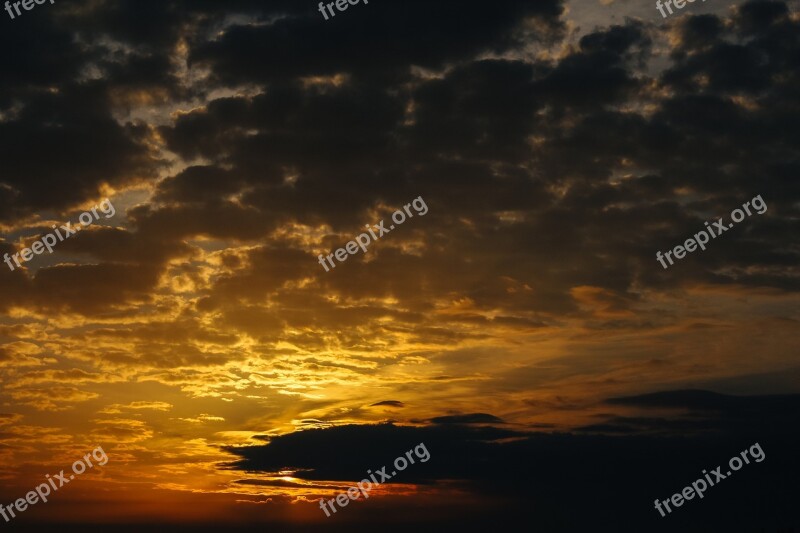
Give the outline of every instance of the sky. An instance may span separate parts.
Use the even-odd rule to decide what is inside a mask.
[[[0,526],[15,530],[135,531],[168,526],[183,531],[343,531],[358,527],[459,531],[525,527],[538,531],[784,531],[800,527],[796,510],[800,403],[798,230],[800,226],[800,17],[798,1],[693,2],[664,19],[653,3],[627,0],[368,1],[324,17],[314,2],[294,0],[59,0],[0,15],[0,300],[0,510],[95,450],[94,466]],[[666,499],[757,444],[766,458],[748,463],[723,484],[661,516],[653,501]],[[384,467],[396,474],[332,513],[324,504]],[[705,250],[686,242],[703,232]],[[362,234],[369,245],[344,248]],[[400,470],[395,458],[417,459]]]

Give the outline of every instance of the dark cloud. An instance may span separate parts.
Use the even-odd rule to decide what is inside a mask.
[[[651,393],[632,397],[610,398],[607,403],[618,405],[623,405],[652,408],[687,409],[697,412],[708,412],[710,417],[736,417],[740,423],[745,418],[753,418],[757,413],[770,412],[778,416],[787,416],[799,408],[800,397],[793,395],[783,395],[744,397],[727,395],[700,390],[682,390]]]
[[[99,195],[101,184],[121,185],[141,176],[153,175],[157,160],[144,143],[149,131],[143,124],[130,123],[121,125],[113,119],[105,101],[107,96],[102,88],[94,83],[82,86],[64,86],[57,92],[31,92],[12,119],[0,122],[0,156],[5,162],[3,174],[0,180],[6,191],[0,198],[6,204],[0,207],[0,216],[6,223],[35,211],[52,210],[62,212],[80,202]]]
[[[790,184],[798,162],[792,116],[796,107],[796,25],[780,2],[747,2],[728,20],[710,15],[680,19],[666,70],[653,72],[655,28],[635,21],[591,31],[556,59],[475,59],[479,51],[509,51],[525,43],[544,47],[564,29],[560,3],[503,2],[488,10],[478,2],[359,6],[326,23],[311,7],[287,3],[234,2],[223,12],[206,3],[164,3],[140,26],[127,23],[143,16],[131,2],[109,1],[82,13],[62,10],[42,35],[56,35],[65,20],[76,23],[89,48],[64,47],[62,80],[26,80],[25,72],[15,73],[26,93],[21,106],[0,127],[7,164],[0,191],[1,214],[8,222],[35,211],[64,208],[96,195],[104,183],[120,186],[157,175],[163,161],[151,149],[155,138],[192,165],[159,182],[154,201],[131,209],[132,235],[98,234],[69,246],[104,260],[154,264],[187,252],[181,241],[198,237],[255,242],[286,222],[330,226],[336,233],[360,233],[375,203],[401,204],[422,194],[432,211],[393,235],[394,243],[422,239],[426,245],[417,255],[375,247],[369,264],[356,257],[319,281],[328,288],[357,297],[403,296],[409,309],[421,309],[424,301],[461,291],[483,309],[502,309],[504,325],[526,328],[547,323],[530,312],[576,313],[573,286],[602,286],[618,311],[630,307],[634,282],[660,287],[687,282],[742,283],[793,289],[798,282],[774,270],[795,263],[797,254],[781,245],[796,231],[793,214],[797,187]],[[253,92],[213,98],[154,126],[135,120],[121,123],[111,117],[141,101],[165,102],[202,93],[180,87],[174,46],[184,38],[193,64],[210,66],[217,82],[261,84]],[[759,192],[771,206],[768,216],[746,220],[745,227],[713,242],[714,251],[693,255],[669,271],[660,271],[653,253],[684,241],[714,215],[724,214]],[[220,279],[204,303],[212,306],[229,287],[250,285],[276,290],[265,261]],[[309,251],[291,244],[280,267],[287,275],[313,272]],[[75,78],[88,67],[103,77],[76,85]],[[333,250],[350,239],[331,234],[324,243]],[[20,156],[31,146],[48,155],[32,161]],[[415,33],[411,46],[395,47],[398,38]],[[433,76],[410,67],[445,67]],[[699,197],[686,203],[678,191],[689,189]],[[415,273],[424,269],[427,292]],[[627,179],[610,183],[612,176],[627,173]],[[757,98],[748,105],[732,97]],[[108,37],[127,46],[110,47]]]
[[[220,81],[228,83],[266,81],[276,78],[315,75],[331,75],[340,72],[357,72],[405,69],[412,65],[437,68],[445,62],[468,58],[482,51],[501,51],[517,43],[514,32],[527,18],[537,23],[533,37],[546,40],[556,37],[563,31],[563,24],[559,17],[563,9],[559,0],[546,0],[534,3],[512,0],[496,1],[489,10],[484,3],[474,0],[464,1],[455,6],[448,2],[415,0],[403,3],[376,3],[357,6],[327,22],[315,10],[293,13],[270,24],[232,26],[215,40],[199,43],[194,47],[191,57],[192,62],[209,64]],[[265,62],[271,66],[267,69],[260,68]],[[397,42],[404,42],[402,47],[395,46]]]
[[[503,420],[493,415],[484,413],[473,413],[469,414],[440,416],[432,418],[429,422],[436,424],[483,424],[502,423]]]
[[[401,408],[405,406],[404,402],[393,400],[384,400],[386,401],[382,401],[375,403],[371,404],[370,407],[381,406],[394,407]]]
[[[670,391],[663,393],[608,401],[613,405],[681,406],[686,412],[685,418],[618,417],[615,423],[584,428],[581,433],[592,432],[598,435],[527,433],[496,428],[449,424],[409,428],[396,425],[344,426],[306,431],[270,438],[267,445],[228,449],[243,458],[229,467],[242,470],[276,472],[286,468],[299,470],[293,475],[302,479],[355,482],[367,476],[367,469],[376,470],[387,464],[391,472],[393,459],[423,442],[430,453],[430,461],[411,465],[391,482],[437,485],[445,480],[459,480],[465,489],[506,495],[503,516],[509,520],[525,516],[537,523],[558,524],[565,532],[602,523],[604,530],[630,531],[629,523],[655,531],[700,531],[709,527],[744,529],[775,527],[791,515],[794,471],[800,466],[795,450],[800,441],[797,425],[799,396],[785,396],[777,413],[778,398],[724,396],[705,391]],[[728,471],[727,459],[758,442],[766,457],[758,463],[752,461],[719,486],[710,487],[704,499],[688,503],[664,520],[652,505],[655,498],[666,499],[720,464]],[[734,405],[762,421],[757,427],[713,424],[724,420],[708,409]],[[465,512],[479,522],[492,512],[480,507]],[[530,501],[539,502],[535,509],[530,509]],[[575,513],[575,501],[583,512]],[[493,415],[481,415],[487,422]],[[331,449],[335,454],[335,461],[330,460]]]
[[[209,202],[223,198],[227,194],[232,194],[238,192],[242,184],[241,180],[230,172],[216,167],[206,166],[192,166],[182,171],[178,174],[165,180],[160,183],[157,199],[163,201],[179,201],[188,203],[195,202]]]

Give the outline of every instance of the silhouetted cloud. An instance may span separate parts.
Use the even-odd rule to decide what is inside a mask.
[[[424,443],[432,456],[428,462],[415,464],[393,478],[391,483],[433,485],[457,482],[464,491],[504,498],[502,517],[487,507],[462,511],[477,523],[490,518],[509,521],[527,516],[535,524],[556,524],[568,532],[602,523],[603,530],[630,531],[630,524],[649,531],[701,531],[710,524],[729,530],[775,526],[791,516],[796,496],[794,474],[800,463],[795,450],[800,443],[800,410],[788,408],[775,412],[777,397],[732,397],[704,391],[669,391],[659,394],[608,400],[610,405],[681,408],[680,416],[657,418],[615,417],[614,423],[583,427],[579,433],[535,433],[451,423],[431,426],[363,425],[303,431],[269,439],[266,445],[229,449],[243,458],[228,467],[240,470],[274,472],[284,469],[296,470],[295,477],[307,480],[355,482],[367,476],[366,472],[387,465],[390,472],[392,460],[417,444]],[[752,462],[718,487],[709,488],[705,499],[690,502],[663,520],[653,506],[654,498],[666,499],[720,464],[727,470],[727,460],[758,441],[767,457],[760,463]],[[725,413],[732,404],[735,410],[761,420],[761,425],[727,425]],[[782,406],[800,403],[800,395],[781,397]],[[579,434],[588,431],[599,433],[594,435]],[[495,418],[484,414],[480,420]],[[451,518],[457,523],[465,516]]]
[[[456,415],[451,415],[435,417],[429,421],[435,424],[461,424],[502,423],[503,420],[490,414],[482,413],[470,413],[472,414]]]
[[[405,406],[404,402],[393,400],[384,400],[386,401],[381,401],[370,405],[371,407],[378,406],[396,407],[400,408]]]

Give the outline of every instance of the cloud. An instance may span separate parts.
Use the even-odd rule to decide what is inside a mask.
[[[5,426],[14,424],[16,425],[23,417],[23,415],[15,413],[0,413],[0,426]]]
[[[440,416],[433,418],[429,421],[435,424],[483,424],[502,423],[503,420],[493,415],[484,413],[470,413],[472,414]]]
[[[13,390],[9,392],[9,396],[17,402],[24,405],[28,405],[40,411],[62,411],[74,409],[77,403],[85,402],[99,397],[98,393],[77,389],[79,388],[64,386],[53,386],[46,388],[37,388],[29,387]]]
[[[394,400],[386,400],[371,404],[370,403],[370,407],[381,406],[401,408],[406,406],[403,402]]]
[[[197,424],[201,424],[209,422],[224,422],[225,418],[208,414],[201,414],[194,418],[179,418],[178,420]]]
[[[94,420],[95,428],[91,433],[92,437],[98,440],[103,440],[107,441],[113,438],[115,443],[126,444],[138,443],[149,440],[156,434],[145,421],[132,419],[120,418],[110,418]]]
[[[266,445],[227,448],[242,459],[228,466],[238,470],[273,472],[292,469],[294,477],[307,481],[358,481],[368,469],[392,468],[392,460],[422,442],[431,454],[429,462],[415,464],[397,475],[391,483],[434,485],[456,481],[466,490],[505,496],[504,515],[554,521],[573,527],[602,523],[622,528],[632,520],[656,531],[666,530],[652,504],[653,497],[668,496],[702,475],[700,470],[726,464],[729,457],[759,441],[771,462],[753,463],[726,481],[725,497],[685,508],[669,518],[689,525],[712,514],[721,525],[733,527],[760,523],[772,516],[785,516],[793,503],[779,495],[793,484],[788,470],[799,464],[793,451],[800,441],[796,423],[798,395],[784,397],[786,408],[774,412],[775,400],[768,397],[727,397],[706,391],[669,391],[662,394],[626,399],[623,405],[641,404],[653,407],[654,396],[659,406],[681,404],[685,416],[661,418],[618,418],[631,427],[623,428],[618,424],[582,429],[601,434],[535,433],[454,424],[409,427],[390,424],[334,427],[304,431],[270,438]],[[756,426],[714,425],[725,420],[707,409],[708,399],[722,397],[762,423]],[[761,507],[734,511],[765,491],[771,495]],[[480,506],[467,512],[480,521],[495,513]],[[573,498],[578,498],[585,513],[574,513]],[[532,510],[528,504],[531,500],[543,503]],[[329,450],[341,450],[332,462]],[[663,431],[657,436],[647,430],[655,427]],[[709,434],[708,423],[721,431]],[[608,403],[622,405],[617,399]]]
[[[173,405],[166,402],[154,401],[137,401],[127,404],[113,404],[105,407],[98,412],[101,414],[119,414],[127,410],[137,411],[140,410],[167,411],[172,409]]]
[[[321,15],[314,9],[295,8],[287,11],[290,15],[265,25],[231,25],[217,40],[198,43],[191,53],[190,62],[208,65],[219,80],[227,83],[264,81],[276,78],[315,75],[330,75],[345,70],[371,73],[385,71],[389,74],[410,64],[433,67],[490,50],[502,51],[515,43],[514,32],[526,20],[539,31],[528,33],[531,38],[549,39],[559,36],[563,30],[563,24],[559,18],[563,8],[557,0],[548,0],[533,4],[516,0],[498,0],[489,11],[481,2],[472,0],[461,2],[457,8],[446,2],[437,0],[430,2],[414,1],[406,5],[383,4],[370,5],[361,10],[352,10],[332,24],[321,24]],[[277,53],[278,50],[293,50],[292,57]],[[395,45],[399,39],[407,45],[399,50]],[[272,65],[271,69],[260,68],[265,62]],[[405,36],[415,34],[418,38],[410,41]],[[278,13],[284,10],[276,6]]]

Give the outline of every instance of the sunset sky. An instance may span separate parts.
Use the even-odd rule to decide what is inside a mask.
[[[116,210],[13,270],[0,263],[0,505],[8,505],[100,445],[109,458],[0,528],[42,532],[66,523],[84,531],[132,531],[168,524],[212,531],[332,531],[366,527],[448,531],[600,531],[771,531],[799,526],[800,327],[800,185],[800,1],[695,2],[664,19],[650,0],[369,0],[325,19],[312,0],[55,0],[14,17],[0,10],[0,255],[14,255],[107,199]],[[758,441],[767,456],[664,518],[652,506]],[[431,454],[329,518],[319,505],[423,442]],[[665,270],[656,258],[759,196],[766,206]],[[427,208],[327,272],[317,261],[392,215],[418,198]]]

